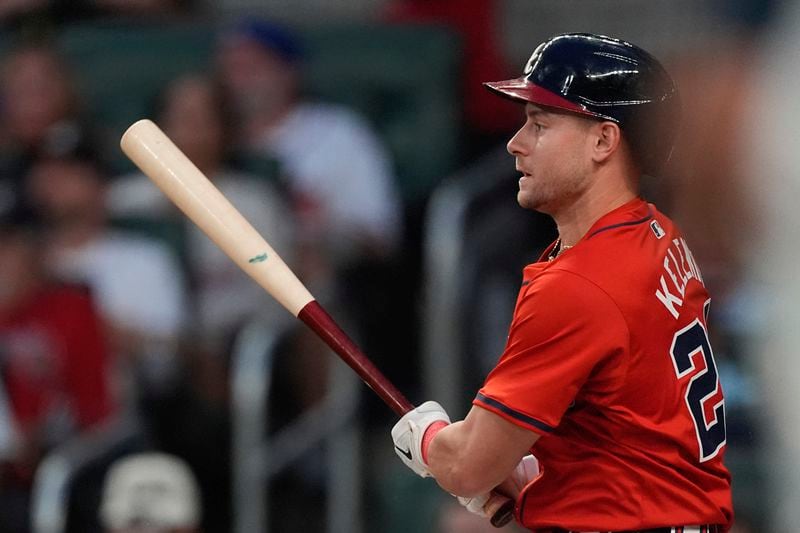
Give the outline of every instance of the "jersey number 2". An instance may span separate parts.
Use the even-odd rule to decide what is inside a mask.
[[[685,400],[694,422],[700,453],[700,463],[712,459],[726,443],[725,414],[724,401],[719,393],[720,387],[718,375],[706,328],[698,318],[676,333],[673,339],[671,354],[678,379],[694,372],[700,362],[706,366],[692,376],[686,391]],[[719,398],[719,402],[711,407],[705,404],[715,398]],[[708,406],[712,410],[706,415]]]

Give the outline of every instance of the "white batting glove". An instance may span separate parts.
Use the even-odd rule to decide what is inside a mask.
[[[515,494],[519,494],[525,486],[533,480],[539,475],[540,471],[538,460],[534,456],[529,454],[521,459],[521,460],[509,476],[510,483],[514,489]],[[489,516],[486,510],[487,504],[494,495],[487,493],[473,498],[457,497],[459,503],[472,513],[484,517]]]
[[[490,493],[487,493],[482,495],[470,498],[462,497],[457,497],[458,502],[470,512],[483,517],[488,517],[488,515],[484,508],[490,497]]]
[[[523,490],[528,484],[539,476],[540,472],[539,462],[535,456],[530,454],[523,457],[511,474],[510,478],[517,494]]]
[[[450,424],[450,418],[441,406],[437,402],[428,401],[405,414],[394,426],[391,431],[395,452],[409,468],[422,477],[429,477],[431,473],[423,459],[423,440],[426,432],[432,424],[437,422],[446,424]]]

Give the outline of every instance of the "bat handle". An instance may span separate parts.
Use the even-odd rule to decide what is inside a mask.
[[[359,375],[362,379],[398,416],[402,416],[414,408],[407,398],[394,386],[366,356],[316,300],[310,302],[299,311],[298,318],[302,321],[324,341],[346,363]],[[491,517],[490,521],[492,525],[499,528],[510,522],[513,517],[514,501],[494,491],[488,504],[487,510]]]
[[[302,308],[297,316],[302,321],[324,341],[345,363],[349,365],[370,388],[400,417],[414,408],[408,400],[380,371],[365,355],[316,300],[312,300]]]

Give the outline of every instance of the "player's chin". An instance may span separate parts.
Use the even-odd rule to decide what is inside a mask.
[[[539,199],[529,191],[524,190],[520,189],[517,194],[517,201],[520,206],[525,209],[532,210],[540,210],[542,206],[540,199]]]
[[[519,205],[526,210],[535,211],[546,215],[553,216],[557,211],[553,202],[539,195],[526,194],[520,191],[517,196],[517,200]]]

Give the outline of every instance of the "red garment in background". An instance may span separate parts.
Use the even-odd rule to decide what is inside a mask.
[[[496,35],[497,28],[496,19],[498,3],[494,0],[398,0],[388,6],[386,21],[400,23],[439,23],[448,25],[460,35],[463,41],[464,63],[463,95],[464,99],[464,113],[468,126],[483,134],[497,134],[515,130],[522,124],[519,106],[510,101],[499,99],[482,86],[483,82],[501,80],[519,76],[522,71],[515,73],[507,65]]]
[[[75,287],[52,286],[43,288],[12,310],[0,315],[0,358],[4,383],[18,428],[24,434],[61,433],[65,430],[81,430],[103,420],[112,410],[107,378],[107,355],[102,326],[89,295]]]

